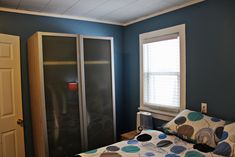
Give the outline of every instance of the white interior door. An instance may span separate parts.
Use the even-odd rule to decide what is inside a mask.
[[[10,35],[0,34],[0,157],[25,157],[24,140],[23,122],[22,109],[21,85],[20,62],[20,54],[19,37]]]

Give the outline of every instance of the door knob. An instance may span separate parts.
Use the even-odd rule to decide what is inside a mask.
[[[22,119],[18,119],[17,122],[17,124],[23,127],[23,120]]]

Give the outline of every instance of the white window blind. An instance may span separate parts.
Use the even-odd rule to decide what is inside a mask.
[[[180,38],[178,34],[172,34],[148,39],[143,41],[143,89],[144,87],[143,94],[144,104],[165,108],[169,108],[178,109],[180,108]]]

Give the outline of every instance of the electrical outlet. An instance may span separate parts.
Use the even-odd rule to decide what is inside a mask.
[[[201,112],[203,113],[207,113],[207,103],[201,103]]]

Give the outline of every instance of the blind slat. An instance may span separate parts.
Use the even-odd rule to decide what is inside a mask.
[[[144,72],[143,76],[144,86],[144,103],[162,107],[179,108],[180,106],[180,60],[179,41],[178,34],[171,34],[173,35],[160,36],[162,37],[148,39],[147,44],[144,44],[144,62],[143,60],[144,66]],[[155,43],[151,43],[152,40]]]

